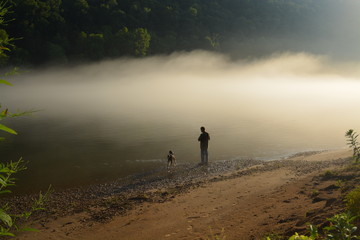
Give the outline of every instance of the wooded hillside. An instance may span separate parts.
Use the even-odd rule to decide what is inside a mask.
[[[225,50],[225,43],[230,41],[240,42],[253,37],[265,39],[270,36],[309,34],[315,29],[310,27],[312,21],[321,10],[321,6],[330,2],[325,0],[12,0],[7,2],[11,7],[11,12],[8,16],[9,22],[5,29],[8,35],[19,39],[15,41],[16,48],[11,53],[9,62],[15,64],[26,64],[63,63],[74,61],[94,61],[106,58],[115,58],[121,56],[143,56],[155,54],[170,53],[174,51],[183,50],[203,49],[221,51]],[[1,37],[8,37],[4,32]]]

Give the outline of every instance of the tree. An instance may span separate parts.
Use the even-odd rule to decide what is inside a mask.
[[[31,61],[33,63],[38,63],[48,60],[48,48],[44,47],[50,42],[57,44],[64,44],[64,41],[62,37],[64,32],[64,24],[65,22],[61,10],[61,0],[50,0],[46,1],[40,0],[8,0],[7,2],[13,3],[7,17],[14,19],[5,27],[9,35],[17,38],[21,37],[10,54],[10,59],[22,58],[28,57],[27,61]]]
[[[134,46],[134,52],[136,56],[146,56],[149,48],[150,46],[151,36],[148,32],[147,29],[141,28],[136,28],[133,34]]]
[[[314,0],[301,1],[295,0],[205,0],[100,0],[6,0],[15,4],[9,13],[15,22],[4,28],[12,37],[22,37],[9,56],[10,64],[17,60],[27,61],[33,64],[46,64],[50,61],[55,63],[58,57],[61,62],[75,60],[98,60],[103,58],[129,55],[134,56],[143,56],[160,53],[170,53],[174,51],[201,49],[228,51],[226,46],[233,46],[227,42],[244,42],[249,39],[258,38],[266,40],[278,36],[292,36],[295,40],[298,35],[306,36],[315,34],[318,29],[318,24],[311,24],[319,19],[319,13],[325,8],[336,8],[340,1]],[[87,44],[93,47],[84,47],[78,36],[83,32],[87,34]],[[118,34],[125,26],[128,30],[129,37],[126,41]],[[90,52],[95,47],[96,53]],[[6,40],[6,35],[0,34]]]
[[[0,63],[2,66],[5,62],[6,64],[7,56],[6,52],[10,50],[9,47],[13,46],[12,45],[11,41],[13,41],[13,39],[9,37],[8,33],[3,29],[0,29]],[[4,26],[6,23],[4,18],[5,16],[8,12],[8,8],[6,8],[6,6],[4,2],[0,2],[0,26]],[[4,83],[9,84],[6,82],[1,82]]]

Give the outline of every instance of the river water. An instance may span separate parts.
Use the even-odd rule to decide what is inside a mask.
[[[37,110],[33,115],[7,120],[3,123],[17,130],[20,134],[16,136],[6,135],[7,141],[3,142],[0,151],[4,159],[15,160],[21,157],[28,162],[28,170],[19,175],[19,187],[26,183],[27,191],[37,191],[51,184],[56,188],[83,185],[112,180],[157,169],[164,169],[166,154],[170,149],[175,152],[179,164],[200,162],[198,139],[201,126],[205,126],[211,137],[209,152],[210,161],[245,159],[261,159],[266,160],[279,159],[298,152],[346,148],[344,133],[351,128],[360,131],[360,115],[358,109],[360,101],[360,81],[359,62],[335,62],[324,57],[301,53],[295,54],[284,54],[257,60],[230,60],[226,56],[203,52],[194,52],[140,59],[121,59],[74,67],[31,70],[10,78],[14,86],[1,86],[0,93],[2,106],[11,110]]]

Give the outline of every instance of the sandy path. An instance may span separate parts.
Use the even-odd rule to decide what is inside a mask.
[[[279,170],[268,173],[220,182],[213,183],[203,188],[196,189],[185,195],[176,197],[173,201],[167,202],[163,204],[150,205],[146,205],[129,216],[116,218],[111,224],[93,229],[92,233],[88,235],[83,235],[84,239],[96,239],[97,233],[101,234],[105,231],[104,239],[118,239],[119,236],[126,236],[126,239],[195,239],[199,237],[205,237],[205,233],[209,232],[209,227],[212,227],[217,233],[220,228],[230,229],[235,226],[244,225],[240,228],[246,229],[251,223],[247,219],[252,218],[254,207],[254,202],[257,202],[272,191],[291,179],[291,176],[287,176],[285,171]],[[237,222],[232,223],[235,217]]]
[[[93,224],[90,228],[79,223],[80,215],[57,219],[44,227],[36,226],[42,231],[38,233],[28,233],[19,235],[17,239],[85,239],[89,240],[102,239],[125,239],[129,240],[148,239],[205,239],[210,232],[211,226],[213,233],[220,233],[223,227],[227,239],[260,239],[265,234],[273,231],[280,227],[285,228],[291,224],[291,218],[298,219],[305,215],[311,209],[321,208],[325,203],[321,202],[313,204],[307,194],[301,194],[301,190],[311,185],[312,177],[320,172],[295,177],[291,169],[281,168],[273,170],[216,182],[211,182],[201,187],[193,189],[184,194],[178,195],[170,201],[163,203],[144,203],[124,216],[115,217],[111,222],[103,224],[99,223]],[[297,160],[321,161],[349,157],[352,152],[343,150],[332,152],[326,152],[305,157],[301,156],[293,158]]]

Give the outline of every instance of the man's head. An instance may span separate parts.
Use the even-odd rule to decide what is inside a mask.
[[[201,132],[205,132],[205,127],[201,126],[203,127],[200,128]]]

